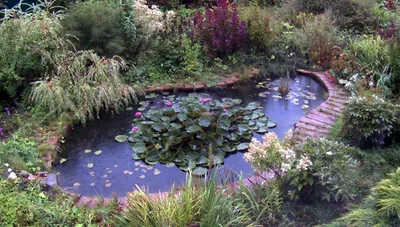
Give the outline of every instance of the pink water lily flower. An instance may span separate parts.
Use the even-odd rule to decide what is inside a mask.
[[[138,129],[135,125],[132,129],[132,132],[137,132],[138,130]]]
[[[228,112],[227,109],[224,109],[223,111],[224,113]]]
[[[135,115],[137,117],[139,117],[143,114],[140,112],[136,112]]]
[[[165,105],[170,106],[174,105],[173,104],[172,102],[169,102]]]
[[[202,103],[203,103],[213,100],[210,98],[201,98],[200,101]]]

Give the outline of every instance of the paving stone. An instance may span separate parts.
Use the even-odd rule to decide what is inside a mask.
[[[330,131],[326,128],[320,127],[315,125],[307,124],[306,124],[302,122],[297,122],[299,123],[296,123],[295,127],[298,128],[299,128],[310,131],[314,131],[323,133],[327,133]]]

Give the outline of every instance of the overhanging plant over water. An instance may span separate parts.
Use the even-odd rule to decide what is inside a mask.
[[[238,99],[223,98],[222,101],[200,96],[196,94],[191,94],[187,97],[178,98],[176,103],[168,102],[165,108],[157,109],[153,107],[145,113],[137,113],[133,123],[133,127],[128,136],[121,135],[116,137],[117,141],[124,142],[128,139],[134,152],[133,160],[143,160],[147,163],[153,165],[159,162],[163,163],[169,166],[177,165],[181,170],[186,171],[191,170],[193,174],[202,175],[207,172],[207,167],[215,165],[222,164],[227,153],[239,151],[244,151],[248,149],[248,143],[251,139],[254,132],[261,133],[266,133],[269,127],[277,126],[268,120],[258,102],[251,102],[245,107],[240,106],[242,101]]]

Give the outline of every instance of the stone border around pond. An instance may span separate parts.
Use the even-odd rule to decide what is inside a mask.
[[[344,108],[350,95],[346,90],[327,77],[324,72],[315,72],[299,69],[296,71],[319,81],[328,91],[330,97],[318,107],[310,112],[299,120],[294,126],[294,134],[293,138],[295,142],[300,143],[306,141],[308,137],[315,138],[326,137],[337,118],[341,115]],[[176,90],[193,90],[195,91],[205,89],[211,87],[201,83],[196,83],[192,84],[183,84],[175,86],[171,84],[162,85],[158,85],[154,87],[148,87],[145,92],[160,92]],[[75,193],[65,192],[73,196],[77,196],[77,200],[76,204],[80,206],[94,207],[100,203],[108,204],[116,199],[114,198],[102,198],[94,196],[82,196]],[[269,173],[263,173],[243,179],[243,184],[248,186],[255,183],[260,184],[266,183],[273,176]],[[218,87],[222,87],[232,85],[242,81],[244,81],[234,74],[230,74],[217,83]],[[168,192],[150,193],[150,198],[161,197],[166,197],[170,193]],[[250,73],[246,79],[252,79],[259,74],[259,69],[252,69]],[[123,207],[125,207],[127,203],[127,196],[123,197],[118,197],[118,203]],[[234,188],[238,186],[237,182],[229,184]]]
[[[328,136],[330,130],[333,126],[337,119],[341,116],[350,96],[349,92],[326,74],[326,72],[314,72],[302,69],[298,69],[297,72],[306,75],[310,76],[319,81],[328,91],[329,95],[328,99],[319,106],[311,111],[306,115],[299,120],[294,126],[294,131],[293,140],[297,143],[301,143],[305,142],[309,138],[323,138]]]

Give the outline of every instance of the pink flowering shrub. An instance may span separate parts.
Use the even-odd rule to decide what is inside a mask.
[[[202,42],[203,46],[209,53],[213,57],[223,57],[231,54],[243,47],[247,39],[245,21],[240,21],[237,9],[235,4],[231,4],[226,0],[222,0],[217,3],[217,7],[213,10],[206,6],[205,15],[198,11],[195,17],[194,36]]]

